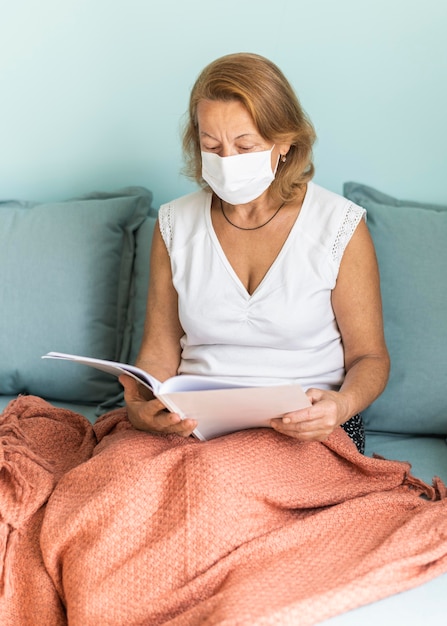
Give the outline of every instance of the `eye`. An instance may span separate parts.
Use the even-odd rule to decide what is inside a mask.
[[[201,149],[202,147],[202,150],[210,152],[218,151],[221,148],[217,145],[214,145],[202,144]]]

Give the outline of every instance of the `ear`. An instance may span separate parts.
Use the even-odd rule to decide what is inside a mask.
[[[278,144],[278,148],[281,162],[286,160],[285,156],[286,157],[290,149],[291,145],[292,144],[284,143],[280,143],[282,144]]]

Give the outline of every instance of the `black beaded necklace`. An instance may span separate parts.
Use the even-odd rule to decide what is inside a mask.
[[[260,225],[255,227],[242,227],[235,224],[229,219],[224,210],[222,200],[223,199],[219,198],[220,204],[220,208],[223,216],[228,223],[232,226],[240,230],[250,231],[259,229],[265,226],[274,219],[281,209],[286,204],[283,202],[271,217],[267,221]]]

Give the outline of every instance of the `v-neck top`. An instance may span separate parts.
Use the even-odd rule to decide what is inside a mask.
[[[178,313],[182,328],[180,373],[208,375],[255,384],[274,384],[298,382],[306,389],[312,386],[329,389],[338,389],[345,375],[343,346],[331,302],[331,292],[335,285],[343,253],[365,211],[346,199],[310,182],[300,212],[279,253],[255,291],[250,295],[229,262],[214,230],[211,218],[212,194],[204,190],[192,193],[160,207],[159,218],[160,230],[170,257],[173,283],[178,295]]]

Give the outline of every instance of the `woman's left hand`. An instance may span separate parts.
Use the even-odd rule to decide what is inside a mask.
[[[306,393],[311,402],[311,406],[307,408],[285,414],[282,418],[276,418],[271,421],[271,425],[276,431],[303,441],[324,441],[338,427],[350,418],[346,401],[342,393],[338,392],[311,388]]]

